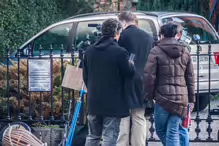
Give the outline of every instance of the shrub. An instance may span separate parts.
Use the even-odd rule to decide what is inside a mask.
[[[44,28],[53,23],[61,20],[76,14],[88,12],[92,12],[92,8],[84,1],[80,0],[81,1],[75,0],[0,0],[0,19],[1,17],[0,26],[0,55],[4,54],[7,47],[14,49],[21,45],[31,37]]]
[[[35,120],[40,118],[40,93],[32,92],[28,95],[27,78],[28,77],[27,70],[27,60],[21,60],[20,65],[20,73],[18,74],[18,65],[17,63],[13,62],[14,65],[10,67],[9,78],[9,92],[7,95],[7,70],[6,66],[0,66],[0,89],[1,93],[0,98],[0,110],[1,114],[0,118],[6,118],[7,114],[7,104],[8,98],[7,98],[9,95],[10,111],[12,118],[17,117],[18,109],[18,102],[19,98],[18,87],[18,76],[19,74],[20,76],[20,109],[22,117],[23,118],[27,118],[29,115],[29,105],[31,105],[31,110],[32,110],[31,114]],[[64,101],[63,105],[62,103],[61,84],[62,77],[61,79],[61,65],[60,60],[54,60],[53,63],[53,84],[52,88],[53,92],[53,98],[54,116],[56,119],[60,117],[62,113],[62,106],[66,107],[64,112],[66,112],[67,111],[68,105],[67,103],[69,99],[69,94],[68,90],[65,90]],[[50,117],[51,113],[51,97],[50,92],[43,92],[42,95],[42,103],[43,115],[44,119],[48,119]],[[64,61],[64,67],[66,67],[69,63],[68,61]],[[78,97],[78,92],[75,92],[75,97]]]

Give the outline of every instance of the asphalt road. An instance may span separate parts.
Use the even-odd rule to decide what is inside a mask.
[[[190,146],[219,146],[219,143],[190,143]],[[163,145],[159,142],[150,142],[148,146],[161,146]]]

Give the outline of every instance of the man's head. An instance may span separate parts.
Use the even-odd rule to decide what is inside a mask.
[[[182,31],[183,29],[181,25],[182,24],[180,24],[176,22],[170,22],[166,24],[162,26],[161,25],[160,35],[161,35],[166,38],[176,38],[178,41],[181,37],[182,35]]]
[[[135,25],[138,26],[138,19],[136,15],[134,14],[133,14],[135,18]]]
[[[175,40],[180,40],[180,39],[182,36],[183,28],[181,24],[177,22],[174,21],[170,23],[177,25],[177,34],[175,38],[177,39]]]
[[[136,25],[137,22],[138,24],[138,20],[136,15],[128,11],[126,11],[121,13],[120,13],[118,17],[119,19],[123,24],[123,28],[124,30],[127,26],[132,25]]]
[[[101,32],[102,30],[102,35],[105,36],[112,37],[118,40],[120,36],[120,34],[122,31],[122,25],[120,21],[116,19],[111,18],[109,19],[108,19],[103,22]]]

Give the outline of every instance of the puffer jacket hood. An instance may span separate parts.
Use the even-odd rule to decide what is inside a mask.
[[[185,50],[184,47],[185,49],[184,45],[175,39],[173,38],[165,38],[161,40],[159,41],[161,42],[158,42],[157,46],[161,48],[169,57],[173,58],[177,58],[181,56],[183,55],[181,54],[183,54]]]

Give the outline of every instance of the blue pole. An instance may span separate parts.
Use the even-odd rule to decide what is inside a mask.
[[[76,128],[78,117],[80,111],[81,105],[83,102],[82,103],[81,99],[80,100],[78,103],[77,103],[75,111],[73,121],[72,119],[72,123],[69,134],[66,145],[64,146],[72,146],[72,142],[74,137],[74,133]],[[83,86],[82,89],[80,92],[80,99],[81,97],[82,98],[86,92],[83,90]]]
[[[73,118],[71,126],[67,140],[67,142],[65,146],[69,146],[70,140],[71,142],[71,136],[73,132],[74,134],[73,128],[74,130],[73,125],[75,125],[76,121],[77,123],[78,114],[80,110],[80,102],[78,102],[75,109],[74,118]]]
[[[76,120],[73,125],[72,130],[71,136],[69,142],[70,142],[69,146],[72,146],[72,142],[73,140],[76,127],[77,123],[77,120]],[[80,112],[81,102],[81,100],[78,104],[79,109],[78,112],[79,113]],[[78,115],[77,116],[78,118]]]

